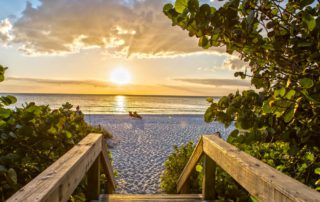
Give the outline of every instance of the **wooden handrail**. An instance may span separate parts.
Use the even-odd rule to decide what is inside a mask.
[[[231,176],[252,195],[260,201],[287,201],[298,202],[305,201],[320,202],[320,193],[319,193],[296,180],[286,175],[242,151],[226,142],[222,139],[215,135],[204,135],[200,140],[195,150],[202,151],[205,156],[211,159]],[[182,173],[177,183],[177,190],[179,194],[182,191],[196,163],[201,155],[197,154],[192,156]],[[204,193],[214,192],[214,190],[208,190],[208,183],[210,188],[214,187],[207,182],[203,184],[204,200],[213,200],[214,195],[206,194]],[[210,164],[212,169],[203,169],[207,172],[215,172],[214,168],[214,164]],[[210,180],[213,185],[214,179],[205,178],[206,180]],[[203,147],[201,149],[197,147]],[[214,176],[212,174],[208,176]]]
[[[115,188],[115,183],[111,164],[108,158],[103,136],[102,134],[97,134],[91,133],[60,158],[56,161],[40,174],[11,197],[6,202],[29,201],[29,202],[44,201],[67,201],[71,195],[88,171],[88,184],[89,190],[88,194],[90,198],[89,200],[98,198],[100,184],[99,183],[100,172],[99,165],[101,161],[103,170],[107,177],[107,189],[110,194]]]
[[[177,182],[177,187],[178,193],[180,193],[184,194],[188,192],[188,183],[186,183],[190,176],[194,168],[197,164],[198,162],[201,158],[203,154],[203,143],[202,138],[201,138],[198,143],[193,152],[187,164],[184,168]]]

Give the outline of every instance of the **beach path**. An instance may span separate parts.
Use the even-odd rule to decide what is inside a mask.
[[[118,172],[118,176],[116,177],[117,185],[116,193],[121,194],[152,194],[161,193],[160,186],[160,176],[164,169],[164,163],[166,159],[173,151],[173,145],[182,145],[192,140],[196,143],[202,134],[212,134],[218,131],[225,137],[232,129],[225,129],[222,124],[214,123],[205,123],[202,115],[142,115],[144,119],[133,119],[126,115],[87,115],[86,120],[92,124],[96,125],[100,125],[112,133],[113,137],[108,143],[112,154],[114,167]]]

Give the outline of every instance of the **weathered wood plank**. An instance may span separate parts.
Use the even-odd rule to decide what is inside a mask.
[[[87,196],[87,200],[96,200],[99,198],[100,192],[100,156],[101,156],[100,154],[89,170],[87,174],[88,185]]]
[[[316,202],[320,202],[320,194],[292,178],[282,173],[262,162],[249,155],[219,138],[211,135],[209,136],[203,136],[203,147],[204,152],[229,174],[251,194],[261,201],[287,201],[302,202],[300,201]]]
[[[179,193],[182,194],[188,194],[192,191],[191,190],[190,184],[191,186],[190,182],[190,178],[188,178],[185,182],[181,188]]]
[[[216,198],[215,187],[215,182],[216,164],[211,158],[206,155],[204,155],[204,169],[203,188],[203,192],[202,192],[204,200],[213,200]]]
[[[203,153],[203,142],[202,138],[201,138],[191,156],[187,164],[183,170],[177,182],[177,192],[180,193],[183,187],[187,181],[193,170],[200,159]]]
[[[202,195],[200,194],[112,194],[110,195],[104,195],[104,197],[110,196],[109,197],[109,198],[116,199],[134,199],[132,198],[139,199],[177,199],[181,198],[190,199],[197,199],[202,198]]]
[[[67,201],[73,192],[89,169],[93,163],[97,158],[101,151],[101,144],[103,136],[100,134],[90,134],[84,138],[84,139],[65,154],[30,182],[11,197],[6,201],[10,202],[23,201],[27,202],[48,201],[52,202],[59,201]]]
[[[110,195],[102,195],[100,198],[99,202],[127,202],[132,201],[151,202],[155,202],[153,201],[160,202],[169,202],[173,201],[180,202],[197,202],[202,201],[202,196],[197,194],[181,194],[177,195],[171,194],[160,194],[152,195],[148,194],[144,195],[133,195],[135,194],[127,195],[117,194],[114,194]]]
[[[106,186],[107,190],[105,191],[109,194],[111,194],[115,191],[116,183],[115,185],[115,180],[114,178],[112,165],[108,157],[107,151],[107,147],[104,140],[102,142],[102,147],[101,158],[102,168],[104,172],[104,173],[107,177],[107,182]]]

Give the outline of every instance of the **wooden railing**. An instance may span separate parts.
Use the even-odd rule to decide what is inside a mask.
[[[188,193],[189,184],[188,179],[194,168],[202,156],[204,156],[204,169],[203,192],[203,198],[206,200],[213,200],[216,198],[215,189],[215,173],[217,164],[231,176],[244,188],[253,196],[257,198],[260,201],[290,201],[299,202],[306,201],[311,202],[320,201],[320,193],[319,193],[290,177],[280,172],[264,163],[241,151],[237,148],[227,143],[216,135],[204,135],[200,140],[177,182],[177,189],[178,193]]]
[[[100,192],[100,166],[107,179],[105,186],[106,192],[111,195],[115,188],[115,184],[112,167],[107,155],[107,150],[102,134],[89,134],[80,142],[35,178],[6,201],[8,202],[27,201],[31,202],[42,201],[67,201],[73,192],[86,174],[87,174],[88,185],[87,200],[91,200],[98,199]]]

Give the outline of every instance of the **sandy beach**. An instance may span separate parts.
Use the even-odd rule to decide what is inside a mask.
[[[222,124],[214,123],[205,123],[202,115],[143,115],[143,120],[133,119],[126,115],[86,115],[87,122],[96,125],[100,124],[113,134],[113,138],[108,143],[113,156],[114,166],[118,171],[117,182],[117,188],[116,192],[124,194],[128,193],[141,194],[147,193],[149,194],[160,193],[159,182],[160,176],[164,168],[164,162],[166,158],[173,150],[173,145],[181,145],[191,140],[197,142],[202,134],[212,134],[218,131],[222,134],[223,138],[233,129],[231,128],[225,129]]]

